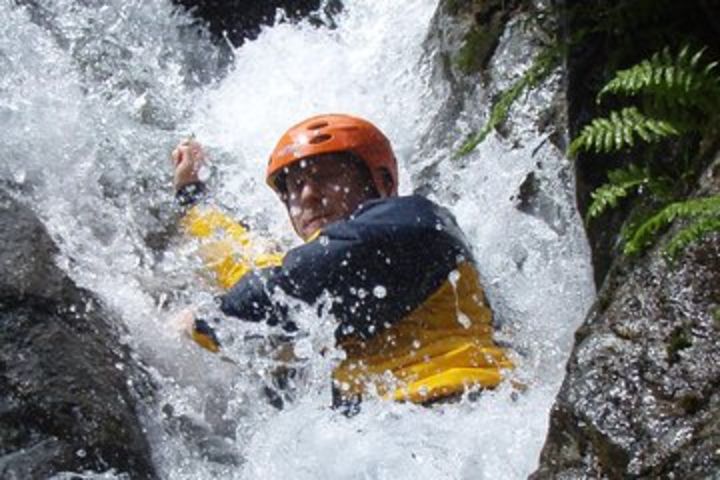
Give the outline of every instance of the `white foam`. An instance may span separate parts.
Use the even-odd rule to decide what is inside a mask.
[[[449,159],[454,151],[437,149],[423,158],[416,157],[443,96],[431,94],[421,46],[437,2],[430,0],[387,1],[349,0],[333,31],[304,23],[265,28],[259,37],[236,51],[236,64],[227,76],[210,87],[198,90],[186,86],[188,52],[218,53],[202,39],[193,44],[176,32],[189,22],[165,1],[108,1],[105,8],[68,0],[45,1],[49,28],[36,26],[11,0],[0,1],[0,12],[9,28],[0,31],[0,65],[12,67],[0,79],[0,119],[5,153],[0,178],[20,179],[32,188],[33,202],[62,248],[60,263],[82,285],[95,291],[116,311],[130,332],[126,340],[150,366],[160,386],[160,402],[215,431],[230,449],[247,458],[241,466],[222,465],[202,457],[201,449],[177,434],[164,432],[161,411],[148,418],[157,462],[165,478],[451,479],[524,478],[533,470],[546,433],[548,412],[561,379],[574,332],[594,295],[588,250],[575,205],[570,163],[536,130],[531,118],[545,106],[557,79],[551,79],[512,112],[520,126],[513,142],[493,135],[460,164]],[[287,127],[310,115],[325,112],[350,112],[370,119],[389,135],[401,163],[401,190],[407,194],[413,187],[409,179],[431,160],[440,159],[438,201],[452,209],[475,251],[491,301],[503,325],[503,337],[517,348],[518,375],[530,388],[515,399],[508,385],[473,402],[428,409],[407,405],[369,402],[352,421],[329,409],[329,372],[336,357],[319,355],[329,338],[327,329],[306,313],[305,332],[298,354],[313,357],[299,400],[279,413],[260,400],[258,382],[274,364],[257,356],[255,345],[236,341],[246,334],[267,335],[267,328],[226,321],[219,332],[227,344],[226,361],[180,341],[167,329],[169,310],[190,303],[205,303],[214,290],[200,280],[184,251],[168,249],[164,257],[148,248],[145,238],[173,220],[166,213],[171,202],[168,151],[181,134],[195,133],[211,152],[217,196],[235,215],[256,220],[286,246],[296,242],[282,207],[261,176],[274,143]],[[518,187],[541,161],[540,184],[552,214],[532,216],[516,209]],[[491,66],[496,77],[531,57],[524,46]],[[466,117],[446,134],[459,139],[469,130]],[[226,423],[236,432],[234,441],[220,431]],[[510,51],[505,36],[499,51]]]

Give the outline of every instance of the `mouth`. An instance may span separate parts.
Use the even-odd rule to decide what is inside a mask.
[[[309,230],[313,230],[313,232],[307,232],[310,233],[314,233],[314,231],[320,228],[325,225],[328,221],[329,215],[323,214],[317,214],[319,215],[314,215],[307,219],[303,221],[302,226],[303,224],[303,230],[307,231]]]

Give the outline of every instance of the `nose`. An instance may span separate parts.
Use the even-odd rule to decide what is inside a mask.
[[[311,179],[306,179],[302,187],[300,192],[299,199],[301,204],[305,204],[318,202],[322,200],[321,190],[316,182]]]

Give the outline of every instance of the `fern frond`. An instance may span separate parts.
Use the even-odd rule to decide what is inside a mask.
[[[592,200],[587,213],[586,222],[593,218],[597,217],[610,208],[615,208],[621,199],[626,197],[639,187],[650,182],[649,174],[647,168],[641,168],[631,163],[627,168],[613,170],[608,173],[609,182],[601,186],[591,193]]]
[[[677,192],[678,179],[675,177],[671,178],[666,176],[658,176],[652,172],[652,169],[648,169],[649,179],[646,186],[647,188],[647,192],[652,199],[657,202],[661,202],[664,206],[677,199]]]
[[[675,219],[680,217],[687,218],[720,218],[720,195],[714,196],[675,202],[667,206],[658,212],[646,221],[635,230],[631,238],[629,238],[624,248],[624,252],[629,255],[635,254],[640,252],[649,246],[660,230],[670,225]]]
[[[608,153],[615,152],[627,147],[634,147],[636,137],[647,143],[654,143],[666,137],[680,135],[681,129],[668,121],[649,117],[644,115],[635,107],[628,107],[618,111],[611,112],[609,117],[594,119],[590,124],[585,126],[578,137],[571,143],[569,152],[572,156],[581,151],[593,151],[597,153]]]
[[[720,232],[720,216],[716,217],[712,217],[702,218],[681,229],[671,240],[665,248],[665,255],[671,260],[675,259],[680,252],[689,245],[699,240],[708,234],[715,232]]]
[[[665,103],[685,107],[692,106],[697,107],[708,113],[714,113],[717,106],[708,101],[709,98],[720,98],[720,77],[715,70],[717,61],[704,66],[700,61],[705,48],[692,53],[687,45],[674,57],[668,48],[654,54],[649,58],[627,69],[618,71],[613,78],[597,95],[598,104],[608,94],[635,96],[640,94],[663,98]]]

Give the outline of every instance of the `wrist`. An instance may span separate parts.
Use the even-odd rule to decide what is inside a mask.
[[[176,199],[181,206],[189,206],[196,203],[206,196],[207,192],[206,186],[203,181],[196,180],[182,185],[176,188]]]

